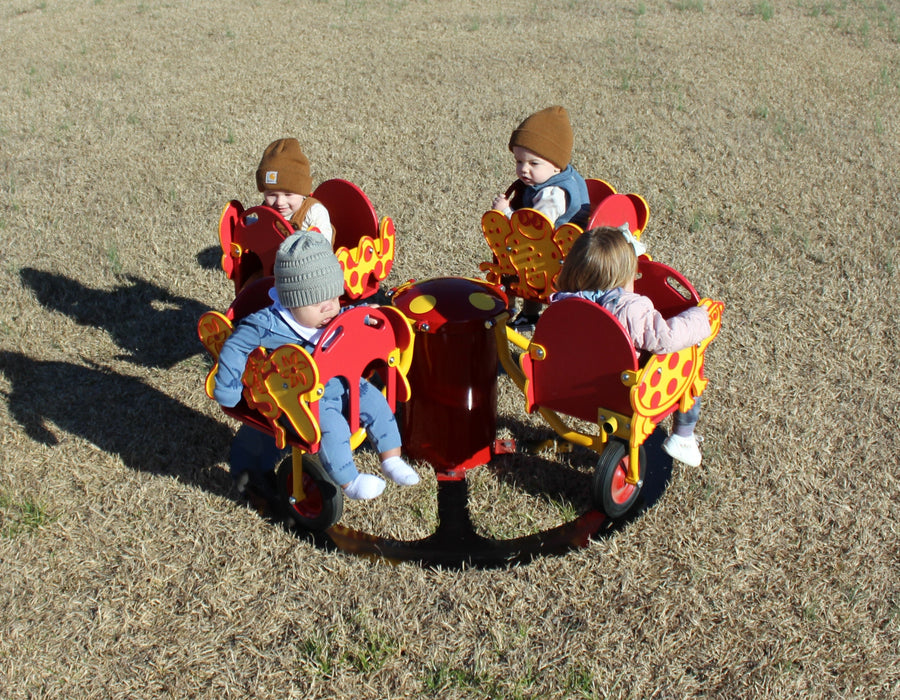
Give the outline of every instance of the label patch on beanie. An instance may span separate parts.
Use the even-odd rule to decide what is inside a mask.
[[[265,183],[269,185],[274,185],[278,183],[278,171],[267,171],[265,174]]]

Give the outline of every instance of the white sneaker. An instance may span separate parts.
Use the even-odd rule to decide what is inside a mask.
[[[673,433],[666,438],[662,445],[662,449],[674,459],[679,461],[691,467],[698,467],[701,463],[702,457],[696,436],[683,437]]]

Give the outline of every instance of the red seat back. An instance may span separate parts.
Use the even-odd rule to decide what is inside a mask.
[[[274,286],[274,277],[266,276],[255,280],[239,292],[225,313],[225,316],[235,324],[243,318],[273,303],[268,291]]]
[[[349,249],[356,247],[363,236],[368,236],[374,239],[378,237],[378,218],[371,202],[360,188],[347,180],[339,179],[331,179],[321,183],[311,195],[326,207],[335,232],[333,248],[345,247]]]
[[[344,271],[345,279],[345,292],[341,302],[349,302],[370,297],[378,291],[381,282],[390,272],[393,263],[395,234],[392,220],[385,216],[380,222],[370,201],[358,186],[346,180],[333,179],[323,182],[312,194],[328,208],[334,231],[333,247]]]
[[[529,412],[537,405],[596,424],[600,407],[628,415],[632,413],[628,388],[621,381],[622,371],[638,369],[638,356],[623,326],[607,310],[592,302],[578,298],[569,298],[552,303],[541,316],[532,339],[532,348],[541,347],[545,355],[543,359],[537,359],[530,350],[522,359],[523,369],[527,377],[526,394]]]
[[[585,181],[587,186],[590,204],[592,210],[606,198],[615,193],[615,189],[608,183],[602,180],[588,177]]]
[[[293,232],[292,225],[273,209],[261,205],[245,210],[235,199],[226,206],[220,219],[219,234],[223,252],[223,267],[227,275],[234,282],[236,294],[240,292],[248,283],[262,276],[272,275],[277,250],[282,241]]]
[[[585,230],[602,226],[618,227],[627,222],[631,232],[642,231],[646,225],[649,215],[649,210],[643,198],[635,194],[611,194],[605,198],[598,204],[593,207]]]
[[[635,281],[635,292],[648,297],[653,301],[654,306],[664,318],[670,318],[699,303],[700,297],[689,281],[680,272],[669,266],[643,257],[638,260],[638,277]]]
[[[398,372],[398,364],[389,364],[388,358],[397,348],[406,349],[412,342],[412,333],[408,324],[403,321],[398,311],[390,307],[357,306],[344,312],[331,322],[312,354],[323,384],[333,377],[343,377],[346,381],[350,397],[348,422],[352,432],[359,428],[359,380],[368,376],[370,370],[379,370],[386,388],[386,397],[392,412],[396,410],[396,400],[408,400],[408,385]]]

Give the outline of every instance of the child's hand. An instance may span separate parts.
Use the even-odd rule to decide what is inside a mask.
[[[494,197],[492,204],[492,208],[498,211],[503,212],[508,209],[511,208],[510,201],[505,195],[498,195]]]
[[[383,325],[384,321],[382,319],[374,317],[370,315],[366,315],[363,320],[365,325],[372,327],[379,328]],[[362,304],[358,306],[363,306],[375,308],[378,305],[372,304]]]

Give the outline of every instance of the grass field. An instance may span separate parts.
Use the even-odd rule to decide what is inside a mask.
[[[4,698],[734,698],[900,697],[900,475],[898,463],[900,304],[900,4],[894,0],[760,2],[695,0],[596,3],[578,0],[472,2],[328,0],[7,0],[0,5],[0,694]],[[194,332],[200,313],[227,307],[234,289],[217,266],[217,222],[226,201],[259,202],[252,177],[263,148],[277,137],[296,136],[311,160],[315,183],[338,176],[358,184],[397,228],[397,258],[385,286],[442,275],[475,275],[490,253],[480,234],[479,217],[514,176],[508,134],[529,113],[555,103],[569,108],[575,136],[573,163],[582,173],[646,198],[651,216],[643,238],[654,258],[681,270],[703,295],[726,301],[723,331],[708,351],[701,468],[676,465],[661,501],[627,527],[568,554],[510,567],[434,568],[372,560],[328,550],[267,521],[241,501],[227,474],[228,443],[237,426],[203,393],[206,359]],[[470,473],[470,512],[477,531],[499,540],[553,527],[581,512],[589,458],[579,454],[520,456]],[[427,464],[418,464],[422,485],[345,506],[344,524],[380,536],[414,540],[429,534],[436,521],[435,477]],[[500,381],[500,433],[517,437],[553,437],[546,425],[524,413],[521,394]]]

